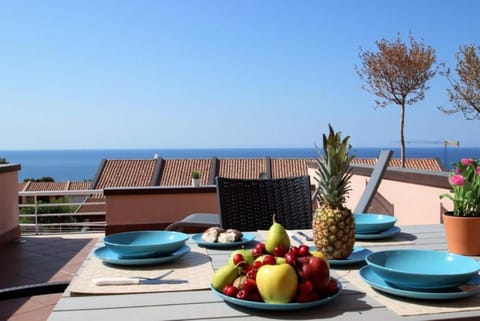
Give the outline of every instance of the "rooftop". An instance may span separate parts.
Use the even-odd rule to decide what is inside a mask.
[[[315,167],[315,159],[303,158],[266,158],[235,158],[185,159],[161,159],[163,158],[128,160],[103,160],[98,169],[96,177],[90,182],[34,182],[32,181],[19,183],[19,191],[35,191],[101,189],[108,187],[134,187],[157,186],[191,186],[191,174],[193,170],[201,171],[201,185],[214,185],[216,176],[250,179],[258,178],[263,173],[273,178],[308,175],[308,169]],[[442,161],[436,158],[423,158],[419,159],[409,158],[406,162],[406,168],[430,171],[443,171]],[[375,165],[377,158],[355,158],[352,164]],[[400,159],[391,159],[388,167],[400,167]]]

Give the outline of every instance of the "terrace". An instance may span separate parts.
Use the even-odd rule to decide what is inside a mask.
[[[91,224],[85,224],[82,229],[83,233],[34,236],[20,235],[19,212],[18,173],[21,165],[0,165],[0,241],[5,262],[10,262],[2,266],[1,288],[50,281],[69,281],[99,238],[103,236],[103,232],[91,234]],[[105,186],[102,190],[105,196],[105,233],[151,228],[161,228],[193,212],[217,212],[217,204],[215,186],[209,184],[206,176],[203,186],[198,188],[187,186],[109,187]],[[368,212],[375,213],[386,213],[396,216],[400,225],[436,224],[441,223],[441,213],[452,205],[440,201],[438,196],[449,190],[446,172],[405,169],[390,167],[386,172]],[[51,294],[4,301],[0,302],[1,318],[16,320],[45,320],[62,294]],[[353,208],[358,201],[374,167],[370,164],[356,164],[353,168],[352,191],[347,205]],[[99,189],[82,191],[90,195],[98,194]],[[313,175],[314,167],[308,167],[306,173]]]

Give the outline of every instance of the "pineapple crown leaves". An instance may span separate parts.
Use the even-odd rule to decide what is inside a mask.
[[[355,155],[350,155],[351,146],[348,142],[350,136],[346,136],[345,138],[341,139],[341,132],[335,132],[329,123],[329,135],[323,135],[323,154],[320,148],[316,146],[319,156],[317,159],[318,168],[315,179],[318,183],[318,199],[320,203],[326,206],[337,207],[342,207],[351,189],[350,184],[350,180],[352,176],[350,164]]]

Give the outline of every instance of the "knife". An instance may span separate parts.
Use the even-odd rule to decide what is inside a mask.
[[[292,239],[297,242],[297,243],[301,245],[302,244],[303,244],[302,240],[301,240],[297,237],[294,235],[292,235],[291,238]]]
[[[127,277],[104,277],[102,278],[93,278],[92,281],[95,285],[99,286],[118,285],[132,285],[153,284],[178,284],[187,283],[187,280],[174,280],[152,279],[143,278]]]
[[[305,233],[301,231],[297,231],[297,235],[298,234],[302,236],[308,241],[313,241],[313,238]]]

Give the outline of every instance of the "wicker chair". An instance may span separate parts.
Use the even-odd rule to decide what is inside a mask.
[[[268,229],[272,223],[272,218],[275,213],[277,223],[278,222],[288,229],[307,229],[311,228],[312,212],[312,208],[310,184],[310,180],[309,176],[294,177],[277,179],[237,179],[221,177],[216,177],[218,201],[220,213],[220,225],[224,228],[234,228],[243,231],[255,231],[261,229]]]

